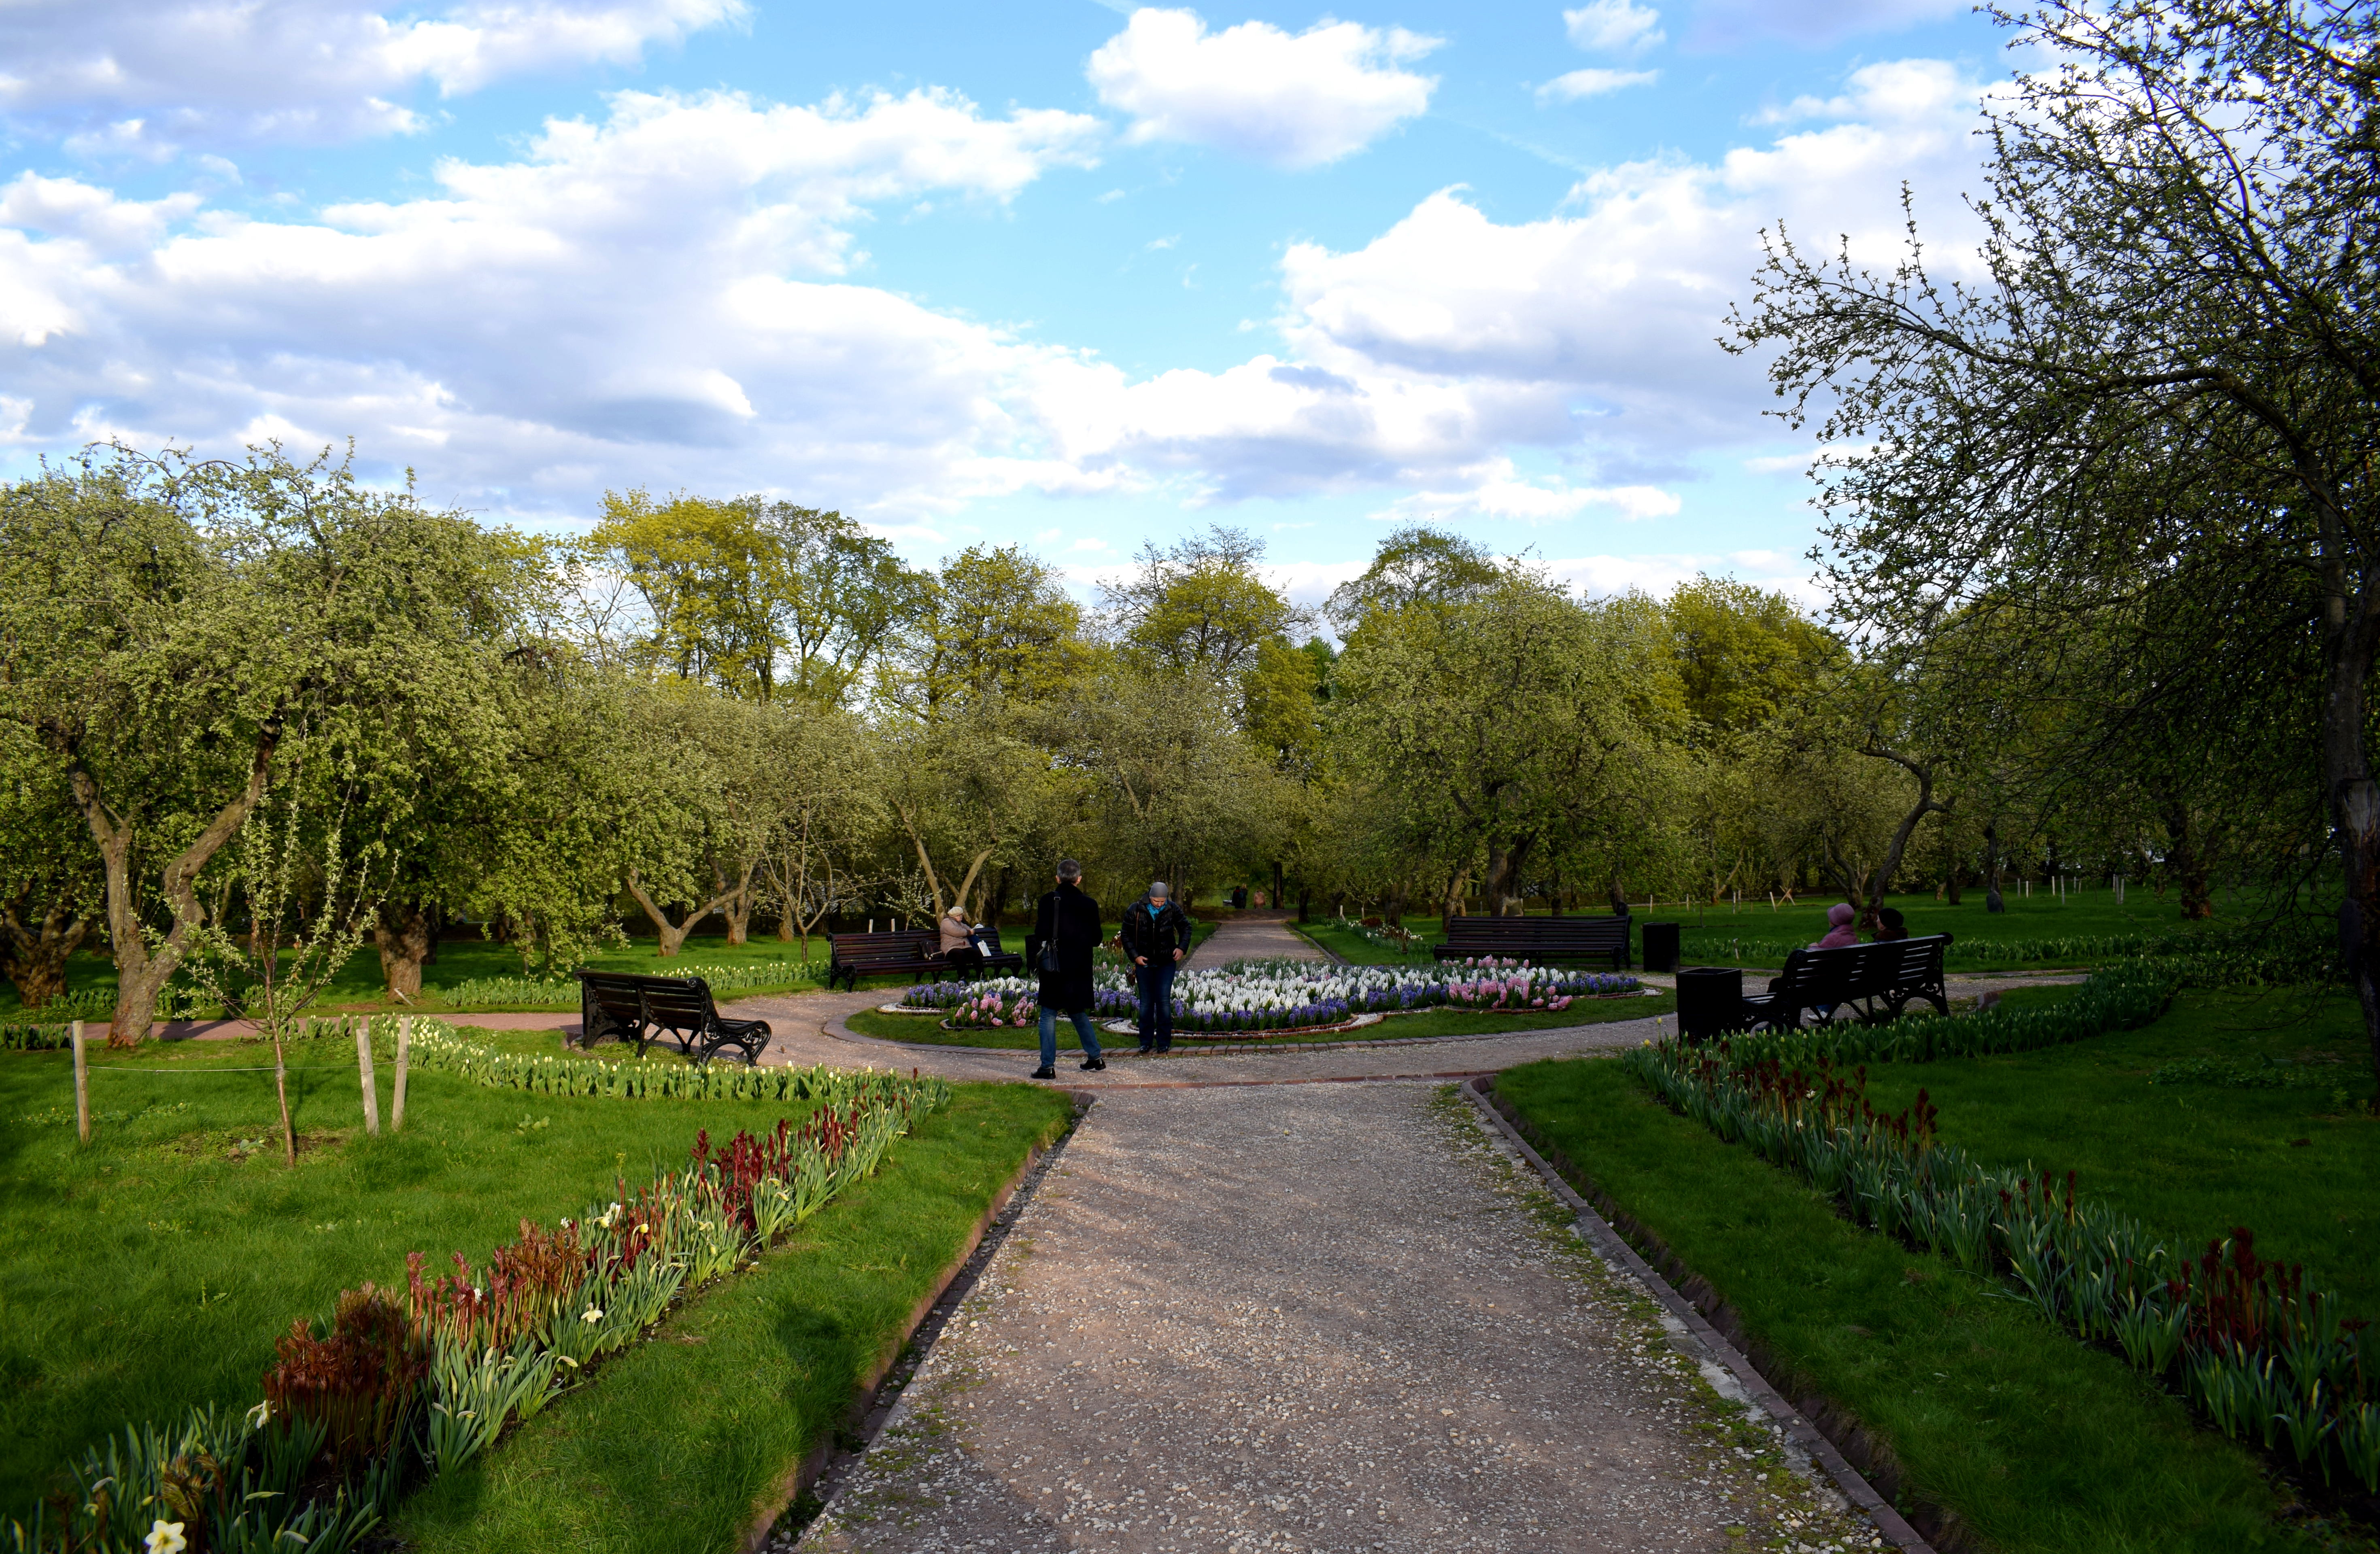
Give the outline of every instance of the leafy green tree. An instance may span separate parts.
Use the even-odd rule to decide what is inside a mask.
[[[1082,610],[1066,592],[1056,571],[1018,547],[976,546],[953,558],[924,586],[922,604],[877,671],[878,698],[885,710],[896,717],[928,724],[1040,704],[1062,696],[1095,655],[1083,635]]]
[[[88,830],[77,809],[62,763],[42,747],[23,724],[0,723],[0,975],[13,984],[24,1007],[37,1008],[67,994],[68,958],[87,941],[103,918],[105,880]]]
[[[1352,637],[1373,613],[1393,617],[1415,607],[1442,608],[1462,604],[1492,592],[1503,583],[1503,570],[1490,553],[1468,539],[1422,525],[1395,529],[1381,542],[1366,572],[1332,592],[1324,612],[1344,638]]]
[[[1805,698],[1819,676],[1848,660],[1841,643],[1780,595],[1735,580],[1703,577],[1675,589],[1666,605],[1684,709],[1698,723],[1720,735],[1737,735],[1770,722]]]
[[[1102,589],[1103,599],[1122,646],[1146,662],[1179,674],[1231,685],[1256,666],[1264,643],[1281,639],[1305,617],[1257,573],[1264,546],[1243,531],[1219,527],[1166,549],[1148,542],[1139,555],[1136,574]]]
[[[925,603],[925,578],[900,563],[889,544],[841,514],[750,496],[722,500],[680,493],[662,503],[638,489],[605,494],[605,516],[588,538],[588,551],[597,565],[626,579],[641,604],[622,656],[648,671],[712,686],[739,698],[767,702],[787,694],[817,705],[840,705],[895,634]]]
[[[1619,823],[1647,746],[1658,736],[1640,714],[1641,676],[1632,674],[1636,643],[1617,614],[1585,608],[1541,580],[1514,569],[1493,589],[1456,604],[1373,613],[1349,645],[1334,674],[1334,720],[1355,759],[1407,802],[1410,826],[1435,838],[1448,868],[1447,911],[1457,913],[1475,863],[1483,868],[1484,892],[1497,913],[1515,911],[1534,856],[1549,842]]]
[[[1237,728],[1230,689],[1211,680],[1117,658],[1084,685],[1082,698],[1066,722],[1065,761],[1088,778],[1089,819],[1103,844],[1097,851],[1127,876],[1167,879],[1186,901],[1201,880],[1228,877],[1228,869],[1277,855],[1277,841],[1295,788]]]
[[[199,880],[265,790],[284,740],[299,735],[327,749],[365,751],[389,712],[420,695],[426,676],[454,653],[473,651],[473,623],[456,601],[472,584],[455,558],[475,553],[481,531],[464,516],[426,511],[407,492],[372,492],[328,454],[302,466],[268,447],[237,461],[195,460],[174,451],[153,458],[110,446],[0,492],[0,605],[9,661],[0,681],[0,716],[31,733],[58,760],[103,864],[110,940],[120,975],[111,1040],[128,1044],[146,1038],[158,996],[209,920]]]
[[[2150,635],[2130,713],[2188,724],[2192,709],[2214,706],[2294,735],[2267,752],[2266,771],[2325,804],[2346,880],[2351,969],[2380,1070],[2380,786],[2372,772],[2370,678],[2380,642],[2380,538],[2369,488],[2380,419],[2380,272],[2370,261],[2380,183],[2380,81],[2372,66],[2380,20],[2369,6],[2221,0],[2054,0],[2034,14],[1999,18],[2040,55],[1992,115],[1982,285],[1943,286],[1924,266],[1916,237],[1890,273],[1811,259],[1778,237],[1736,344],[1767,349],[1793,419],[1818,413],[1822,443],[1847,451],[1821,463],[1839,610],[1872,632],[1903,639],[1999,618],[2036,632],[2113,613]]]

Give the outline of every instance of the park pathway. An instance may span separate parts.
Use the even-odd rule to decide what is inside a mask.
[[[1219,924],[1214,933],[1197,946],[1189,960],[1203,966],[1220,966],[1237,960],[1277,959],[1307,962],[1328,962],[1332,959],[1313,942],[1288,928],[1289,915],[1283,914],[1243,914]]]
[[[1642,1290],[1588,1255],[1549,1200],[1445,1086],[1402,1084],[1104,1091],[895,1408],[884,1430],[798,1544],[801,1554],[925,1554],[929,1551],[1701,1551],[1746,1548],[1876,1548],[1873,1527],[1776,1455],[1750,1459],[1769,1439],[1735,1419],[1667,1338]]]

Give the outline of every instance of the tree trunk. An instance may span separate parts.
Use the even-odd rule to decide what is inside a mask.
[[[18,903],[0,905],[0,976],[15,985],[23,1007],[30,1011],[64,997],[67,989],[67,967],[69,957],[81,944],[95,923],[78,910],[71,922],[67,921],[67,907],[63,904],[52,904],[36,928],[27,929],[18,909],[28,904],[22,897]]]
[[[2169,842],[2168,867],[2180,893],[2180,914],[2184,920],[2207,920],[2213,917],[2209,864],[2202,850],[2203,838],[2197,833],[2188,806],[2178,799],[2168,798],[2165,816]],[[2345,832],[2341,831],[2343,856],[2353,856],[2345,853]]]
[[[130,872],[134,825],[108,807],[99,782],[70,747],[67,751],[69,785],[102,856],[105,883],[109,938],[119,972],[117,997],[111,1017],[109,1046],[118,1048],[136,1046],[147,1039],[158,998],[206,918],[193,884],[200,870],[238,830],[263,792],[277,743],[279,725],[269,722],[258,736],[248,778],[240,793],[221,807],[188,846],[165,864],[160,875],[161,892],[173,914],[173,926],[152,952],[143,935]]]
[[[725,892],[722,912],[728,925],[727,942],[732,946],[740,946],[747,942],[749,924],[758,898],[751,882],[757,863],[747,859],[741,867],[738,884]]]
[[[724,904],[724,896],[716,896],[690,912],[681,923],[672,923],[665,910],[645,891],[634,871],[629,871],[626,881],[629,892],[656,927],[658,935],[657,957],[674,958],[681,953],[683,943],[692,929],[714,911],[720,910]]]
[[[1449,880],[1442,904],[1442,919],[1449,922],[1463,915],[1463,901],[1470,877],[1469,868],[1453,871]]]
[[[1488,915],[1500,917],[1521,915],[1523,904],[1520,894],[1523,867],[1533,848],[1535,836],[1524,836],[1506,845],[1491,844],[1483,887]]]
[[[2324,710],[2324,765],[2343,868],[2346,897],[2340,911],[2346,973],[2359,994],[2375,1079],[2380,1077],[2380,787],[2373,781],[2365,743],[2369,711],[2366,690],[2380,619],[2373,613],[2372,600],[2380,580],[2363,579],[2355,620],[2350,622],[2342,578],[2334,576],[2325,606],[2325,694]],[[2370,1110],[2380,1115],[2380,1094],[2375,1094]]]
[[[1916,802],[1898,825],[1883,859],[1871,877],[1872,891],[1861,915],[1862,926],[1872,936],[1881,927],[1880,913],[1886,894],[1897,874],[1906,848],[1918,825],[1930,813],[1949,814],[1949,807],[1936,801],[1932,795],[1935,761],[1914,758],[1871,743],[1863,752],[1900,766],[1916,779],[1920,789]]]
[[[418,1002],[422,987],[422,969],[433,941],[434,931],[429,912],[418,903],[384,904],[379,908],[371,931],[388,991],[405,1003]]]
[[[1615,865],[1609,881],[1608,897],[1612,914],[1619,917],[1630,916],[1630,906],[1622,887],[1622,881],[1619,868]]]
[[[2006,907],[2002,889],[2002,865],[1997,820],[1986,824],[1984,831],[1985,846],[1984,873],[1986,910],[1993,914],[2005,913]]]

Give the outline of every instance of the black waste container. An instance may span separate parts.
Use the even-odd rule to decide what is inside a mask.
[[[1679,962],[1681,924],[1672,922],[1646,922],[1642,929],[1642,953],[1644,968],[1651,972],[1668,972],[1676,970]]]
[[[1678,1024],[1682,1035],[1690,1041],[1700,1041],[1745,1027],[1742,970],[1735,968],[1684,968],[1676,973]]]

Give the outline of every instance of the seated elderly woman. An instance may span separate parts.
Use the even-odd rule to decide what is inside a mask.
[[[970,960],[978,957],[981,953],[974,941],[973,929],[959,904],[954,903],[937,921],[938,938],[938,955],[944,959]]]
[[[1809,946],[1812,950],[1829,949],[1856,945],[1861,941],[1855,923],[1857,912],[1850,904],[1838,904],[1828,909],[1829,931],[1818,941]]]

